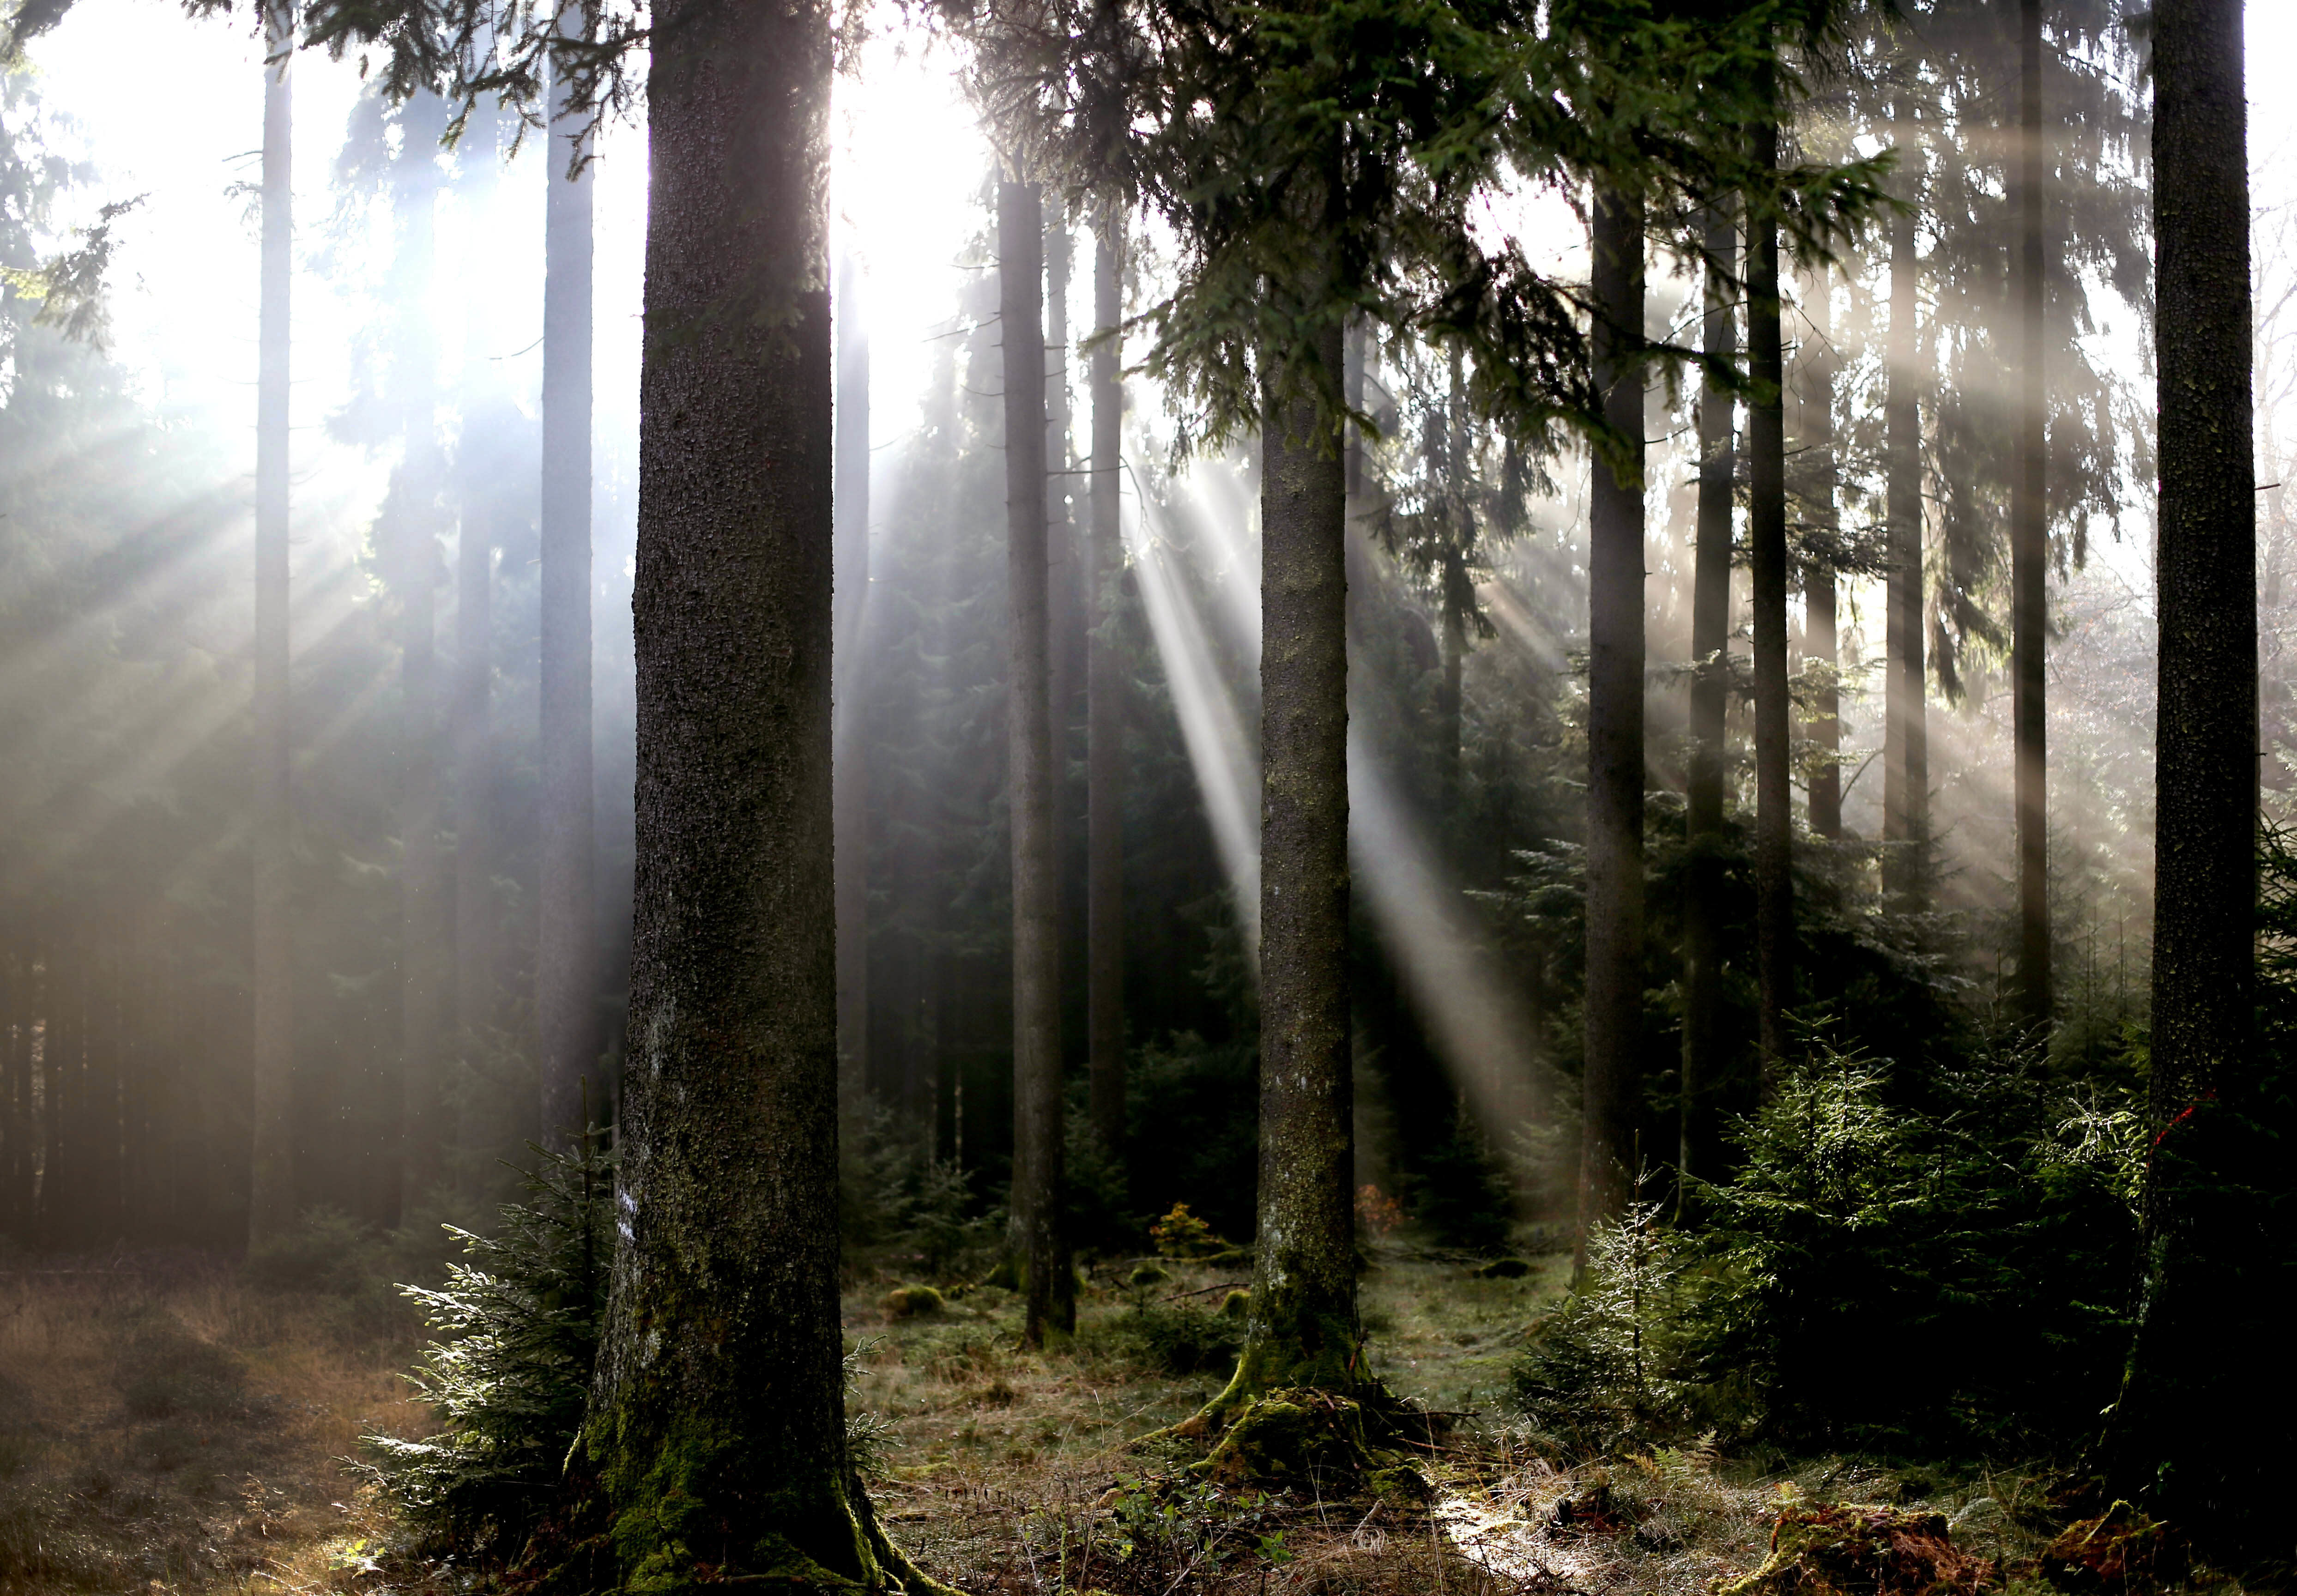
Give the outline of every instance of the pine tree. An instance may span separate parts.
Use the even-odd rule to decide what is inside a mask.
[[[1116,205],[1103,202],[1097,217],[1094,289],[1095,338],[1090,357],[1091,448],[1088,695],[1088,1009],[1090,1114],[1106,1150],[1122,1159],[1126,1147],[1126,1082],[1124,969],[1124,691],[1115,600],[1124,565],[1120,498],[1124,393],[1121,380],[1124,215]]]
[[[1041,1345],[1047,1326],[1064,1333],[1074,1328],[1074,1283],[1062,1229],[1063,1113],[1058,878],[1054,832],[1055,777],[1050,708],[1050,614],[1046,501],[1041,192],[1033,182],[1001,179],[997,186],[1000,313],[1004,356],[1007,489],[1009,511],[1009,801],[1012,849],[1014,1144],[1010,1248],[1026,1304],[1025,1340]]]
[[[2044,364],[2044,129],[2041,0],[2019,0],[2019,132],[2010,180],[2018,231],[2016,279],[2020,401],[2011,507],[2014,794],[2019,932],[2018,1000],[2027,1026],[2046,1033],[2053,1010],[2047,845],[2046,677],[2048,517],[2046,450],[2047,400]]]
[[[259,354],[253,804],[251,818],[255,873],[253,901],[254,1052],[250,1245],[285,1231],[296,1214],[295,1173],[290,1119],[293,1068],[291,742],[289,726],[289,645],[290,299],[292,276],[292,102],[289,69],[295,19],[282,0],[265,11],[266,45],[261,266]]]
[[[569,63],[552,63],[549,132],[545,143],[546,206],[540,514],[539,732],[541,852],[535,999],[539,1048],[540,1123],[544,1139],[556,1145],[583,1132],[585,1115],[598,1115],[606,1098],[597,1074],[599,1050],[591,633],[592,188],[586,128]]]
[[[1750,400],[1749,543],[1752,608],[1757,806],[1755,868],[1759,1044],[1766,1080],[1786,1058],[1784,1016],[1793,999],[1794,915],[1791,871],[1791,713],[1787,665],[1787,584],[1783,380],[1779,232],[1776,216],[1751,205],[1748,211],[1748,311]],[[1779,132],[1776,119],[1765,119],[1751,130],[1756,166],[1765,170],[1776,165]]]
[[[1593,212],[1593,371],[1611,437],[1611,458],[1598,458],[1593,475],[1590,517],[1585,1041],[1575,1276],[1585,1275],[1588,1235],[1620,1213],[1634,1185],[1637,1156],[1634,1137],[1642,1091],[1643,919],[1644,657],[1643,368],[1641,355],[1644,298],[1644,216],[1637,197],[1599,188]]]
[[[836,666],[833,771],[836,824],[839,1052],[848,1079],[857,1084],[871,1081],[869,1041],[869,788],[864,713],[860,691],[869,577],[869,347],[860,293],[860,267],[850,253],[840,261],[834,314],[836,333]]]
[[[2266,1200],[2278,1171],[2286,1086],[2268,1082],[2253,1035],[2258,876],[2256,542],[2252,419],[2251,258],[2243,8],[2238,0],[2162,0],[2153,12],[2158,315],[2154,324],[2160,405],[2155,909],[2142,1309],[2122,1393],[2108,1420],[2103,1458],[2114,1487],[2139,1494],[2204,1540],[2279,1556],[2286,1541],[2287,1505],[2257,1438],[2282,1434],[2293,1405],[2290,1372],[2226,1354],[2274,1335],[2286,1282],[2287,1197]]]
[[[1687,786],[1683,1020],[1679,1168],[1685,1176],[1703,1172],[1712,1151],[1713,1093],[1723,1065],[1719,1026],[1723,957],[1723,834],[1726,717],[1731,687],[1729,657],[1736,398],[1717,373],[1710,371],[1703,380],[1699,414],[1700,459],[1696,506],[1689,728],[1692,743]],[[1735,215],[1724,201],[1706,211],[1702,351],[1714,362],[1734,362],[1739,355],[1733,288],[1739,253]]]

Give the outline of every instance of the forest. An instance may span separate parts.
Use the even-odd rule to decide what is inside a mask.
[[[0,0],[0,1592],[697,1592],[739,1585],[869,1596],[2095,1596],[2297,1585],[2297,1365],[2283,1353],[2297,1271],[2297,111],[2272,80],[2297,31],[2274,0]]]

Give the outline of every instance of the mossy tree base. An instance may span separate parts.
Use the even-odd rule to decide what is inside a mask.
[[[1399,1423],[1410,1411],[1376,1386],[1381,1403],[1370,1403],[1312,1388],[1279,1389],[1252,1401],[1237,1413],[1209,1455],[1190,1470],[1226,1487],[1254,1485],[1274,1489],[1309,1488],[1326,1497],[1366,1493],[1403,1507],[1420,1504],[1432,1497],[1433,1492],[1413,1455],[1395,1445]]]

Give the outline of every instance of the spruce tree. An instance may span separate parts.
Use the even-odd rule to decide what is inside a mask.
[[[1634,1141],[1641,1099],[1643,982],[1644,631],[1643,393],[1644,216],[1637,196],[1598,188],[1593,210],[1593,372],[1610,437],[1609,453],[1593,465],[1590,506],[1585,1034],[1575,1276],[1585,1275],[1588,1235],[1621,1213],[1633,1189],[1638,1154]]]
[[[591,629],[592,193],[588,129],[574,77],[573,59],[548,62],[549,123],[543,165],[546,184],[539,565],[539,729],[540,866],[535,978],[542,1134],[556,1146],[581,1134],[585,1116],[603,1120],[606,1094],[597,1074],[599,1049]]]
[[[1088,680],[1088,1021],[1090,1114],[1106,1150],[1121,1158],[1126,1148],[1124,955],[1124,681],[1118,633],[1117,588],[1124,567],[1120,498],[1124,393],[1121,379],[1124,214],[1118,205],[1101,203],[1095,229],[1094,335],[1090,358],[1091,449]]]
[[[1009,562],[1008,798],[1011,839],[1013,972],[1014,1166],[1010,1205],[1010,1254],[1026,1305],[1024,1340],[1040,1345],[1048,1327],[1064,1333],[1074,1328],[1074,1281],[1062,1231],[1063,1108],[1057,856],[1054,841],[1055,777],[1050,708],[1050,631],[1046,499],[1041,190],[1028,180],[1000,179],[997,194],[1000,329],[1002,333]]]
[[[291,1121],[293,1065],[291,743],[289,720],[290,309],[292,272],[291,55],[295,34],[292,7],[280,0],[263,12],[266,50],[262,161],[262,227],[259,347],[253,788],[251,817],[254,860],[252,967],[254,993],[252,1133],[249,1238],[251,1246],[285,1231],[294,1221],[296,1198]]]

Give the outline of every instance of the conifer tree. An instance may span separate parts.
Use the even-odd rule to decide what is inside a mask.
[[[1684,978],[1679,1169],[1685,1175],[1703,1173],[1711,1148],[1712,1098],[1722,1063],[1719,1025],[1723,956],[1723,835],[1726,716],[1731,688],[1729,656],[1736,395],[1712,367],[1703,377],[1699,413],[1700,458],[1696,505],[1689,728],[1692,743],[1687,784]],[[1734,363],[1739,354],[1733,288],[1739,257],[1736,217],[1726,198],[1705,212],[1702,350],[1711,363]]]
[[[1784,1016],[1793,996],[1794,908],[1791,871],[1791,715],[1787,667],[1787,559],[1779,226],[1775,216],[1750,204],[1748,212],[1748,333],[1750,397],[1749,542],[1752,611],[1757,807],[1755,866],[1759,1045],[1766,1081],[1781,1067],[1786,1057]],[[1779,129],[1775,119],[1766,119],[1751,129],[1755,165],[1765,169],[1776,165]]]
[[[1888,223],[1890,238],[1887,390],[1884,409],[1885,518],[1889,563],[1886,598],[1886,702],[1883,880],[1887,888],[1916,908],[1926,903],[1930,835],[1922,453],[1921,370],[1917,325],[1920,264],[1917,251],[1918,163],[1911,163],[1901,209]],[[1911,106],[1902,97],[1895,119],[1901,147],[1920,135]]]
[[[291,57],[296,22],[288,0],[276,0],[263,12],[266,47],[259,356],[254,711],[256,751],[252,796],[254,1047],[250,1241],[257,1244],[288,1229],[296,1211],[291,1113],[293,1068],[291,746],[289,723],[290,301],[292,271]]]
[[[1048,1327],[1064,1333],[1074,1328],[1074,1284],[1061,1223],[1063,1156],[1058,878],[1055,850],[1046,498],[1041,192],[1036,184],[1017,178],[1000,179],[997,196],[1000,328],[1002,333],[1009,542],[1009,801],[1012,860],[1014,1134],[1010,1253],[1026,1305],[1025,1341],[1040,1345]]]
[[[2011,495],[2013,779],[2019,930],[2018,1000],[2025,1024],[2046,1032],[2052,1016],[2051,934],[2048,890],[2046,713],[2047,539],[2046,396],[2044,365],[2044,109],[2042,102],[2042,22],[2040,0],[2019,0],[2019,130],[2010,167],[2017,230],[2016,284],[2020,390],[2017,442]]]
[[[599,1117],[606,1095],[595,1079],[598,1049],[591,634],[592,183],[583,114],[569,61],[550,63],[548,135],[545,141],[546,199],[539,591],[539,731],[541,852],[535,999],[540,1058],[540,1124],[545,1138],[558,1140],[581,1133],[586,1112]]]
[[[2139,1320],[2122,1392],[2108,1419],[2102,1456],[2112,1487],[2136,1494],[2208,1543],[2277,1557],[2286,1549],[2287,1502],[2258,1439],[2284,1434],[2293,1409],[2293,1378],[2279,1360],[2227,1357],[2227,1349],[2268,1345],[2278,1327],[2288,1266],[2285,1090],[2254,1040],[2258,819],[2256,518],[2252,425],[2251,232],[2243,9],[2238,0],[2163,0],[2153,10],[2158,317],[2154,319],[2160,419],[2155,909],[2143,1279]]]
[[[839,1052],[848,1080],[861,1085],[870,1082],[868,894],[869,828],[868,743],[860,695],[860,664],[869,578],[869,346],[860,298],[859,265],[850,253],[840,261],[833,315],[836,327],[836,670],[834,775]]]
[[[1593,465],[1590,513],[1585,1041],[1575,1276],[1585,1275],[1588,1234],[1621,1213],[1633,1189],[1637,1158],[1633,1137],[1641,1099],[1643,948],[1644,658],[1643,362],[1640,353],[1644,309],[1644,214],[1637,196],[1598,187],[1593,210],[1593,372],[1615,452]]]
[[[1122,1158],[1126,1144],[1124,958],[1123,680],[1117,636],[1116,588],[1124,566],[1120,499],[1124,393],[1121,380],[1124,215],[1116,204],[1103,202],[1099,209],[1095,231],[1094,342],[1090,354],[1091,449],[1088,679],[1088,1006],[1090,1114],[1106,1150]]]

